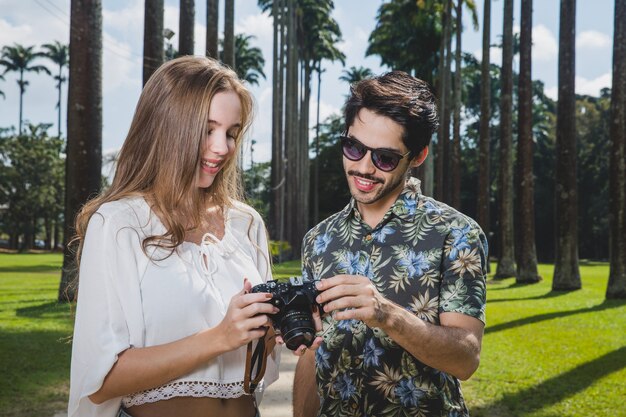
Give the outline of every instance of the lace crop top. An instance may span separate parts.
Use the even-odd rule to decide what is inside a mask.
[[[131,198],[104,204],[90,220],[82,252],[79,293],[73,342],[69,416],[115,416],[120,404],[126,407],[182,396],[201,397],[234,398],[243,395],[243,378],[246,354],[246,346],[219,356],[189,374],[159,387],[95,405],[87,397],[97,391],[121,352],[131,347],[144,347],[168,343],[217,325],[223,318],[232,296],[241,290],[245,276],[254,286],[271,278],[265,229],[259,214],[240,202],[226,212],[224,237],[220,240],[207,233],[200,244],[185,242],[170,256],[163,249],[150,249],[152,261],[142,252],[141,243],[146,236],[164,233],[165,229],[142,198]],[[262,390],[278,377],[278,351],[268,358],[265,380],[256,391]]]

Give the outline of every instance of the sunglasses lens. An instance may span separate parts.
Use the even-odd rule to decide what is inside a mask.
[[[351,139],[346,137],[342,138],[342,148],[344,156],[353,161],[361,160],[366,153],[368,151],[358,143]]]
[[[399,156],[394,154],[375,150],[372,154],[372,159],[376,167],[381,170],[386,172],[394,170],[397,166],[399,162],[400,158]]]

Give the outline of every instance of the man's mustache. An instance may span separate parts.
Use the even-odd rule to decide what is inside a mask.
[[[355,176],[371,181],[381,183],[385,182],[384,181],[384,179],[377,177],[374,176],[370,174],[364,174],[353,170],[349,170],[347,173],[348,175]]]

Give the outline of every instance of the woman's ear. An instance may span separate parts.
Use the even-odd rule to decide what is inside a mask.
[[[423,148],[423,149],[417,156],[412,159],[411,164],[411,168],[415,168],[421,165],[425,160],[428,155],[429,151],[429,150],[428,146],[427,146]]]

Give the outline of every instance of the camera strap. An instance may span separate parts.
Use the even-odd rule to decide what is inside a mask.
[[[252,349],[253,341],[249,342],[247,346],[245,371],[244,378],[244,391],[248,394],[252,394],[263,377],[265,372],[267,360],[267,345],[265,341],[265,336],[258,339],[256,347],[252,353]],[[252,377],[252,372],[255,367],[256,364],[256,373],[254,377]]]

